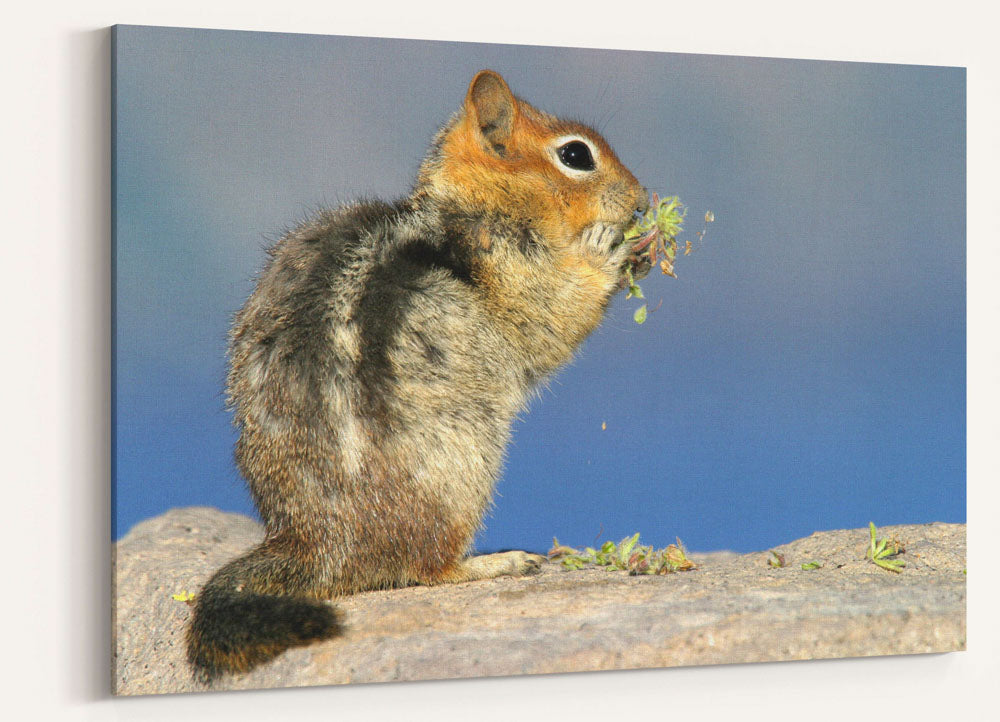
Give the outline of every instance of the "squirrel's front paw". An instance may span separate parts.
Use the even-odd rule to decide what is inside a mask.
[[[616,279],[623,274],[630,251],[628,244],[624,243],[624,235],[621,227],[602,223],[597,223],[586,228],[581,235],[581,243],[586,254],[595,260],[594,265],[610,276]]]
[[[597,223],[585,229],[582,234],[581,241],[584,247],[588,252],[605,258],[611,255],[623,244],[624,238],[623,232],[619,227],[601,223]]]
[[[652,263],[647,253],[638,253],[632,248],[628,257],[627,266],[628,270],[632,273],[633,280],[640,280],[646,277],[650,272],[652,268]]]

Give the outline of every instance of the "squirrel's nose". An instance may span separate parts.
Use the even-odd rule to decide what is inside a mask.
[[[648,190],[644,187],[640,187],[639,190],[640,195],[637,201],[636,208],[636,213],[643,214],[649,209],[649,195]]]

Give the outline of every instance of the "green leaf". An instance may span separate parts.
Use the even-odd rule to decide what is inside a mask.
[[[905,563],[901,560],[885,559],[874,559],[875,564],[882,568],[895,573],[901,573],[903,567],[905,567]]]
[[[647,315],[647,306],[644,304],[636,310],[633,315],[634,321],[638,324],[642,324],[646,321]]]
[[[800,566],[802,570],[812,570],[817,569],[823,567],[820,563],[814,561],[810,562],[804,563]]]
[[[639,537],[639,533],[637,533],[629,538],[623,540],[619,545],[619,552],[622,559],[627,559],[638,542]]]

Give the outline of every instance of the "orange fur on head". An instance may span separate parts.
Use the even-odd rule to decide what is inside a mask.
[[[625,225],[630,219],[635,206],[644,200],[644,190],[600,135],[585,125],[556,118],[515,97],[501,76],[490,70],[482,70],[471,81],[460,115],[443,137],[427,181],[435,194],[471,207],[470,212],[503,214],[531,224],[554,246],[566,246],[587,227],[597,222]],[[592,179],[568,178],[554,163],[555,140],[565,136],[586,138],[598,152],[601,164]],[[601,203],[602,187],[612,182],[621,185],[622,189],[638,188],[634,203],[609,207]]]

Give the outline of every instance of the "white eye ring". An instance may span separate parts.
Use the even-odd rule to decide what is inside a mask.
[[[550,147],[550,159],[557,168],[563,173],[569,177],[577,179],[588,176],[594,172],[600,161],[600,154],[598,149],[594,143],[588,138],[578,135],[564,135],[556,138]],[[562,160],[559,153],[560,148],[574,141],[582,143],[589,149],[594,165],[594,169],[587,170],[572,168],[566,165]]]

